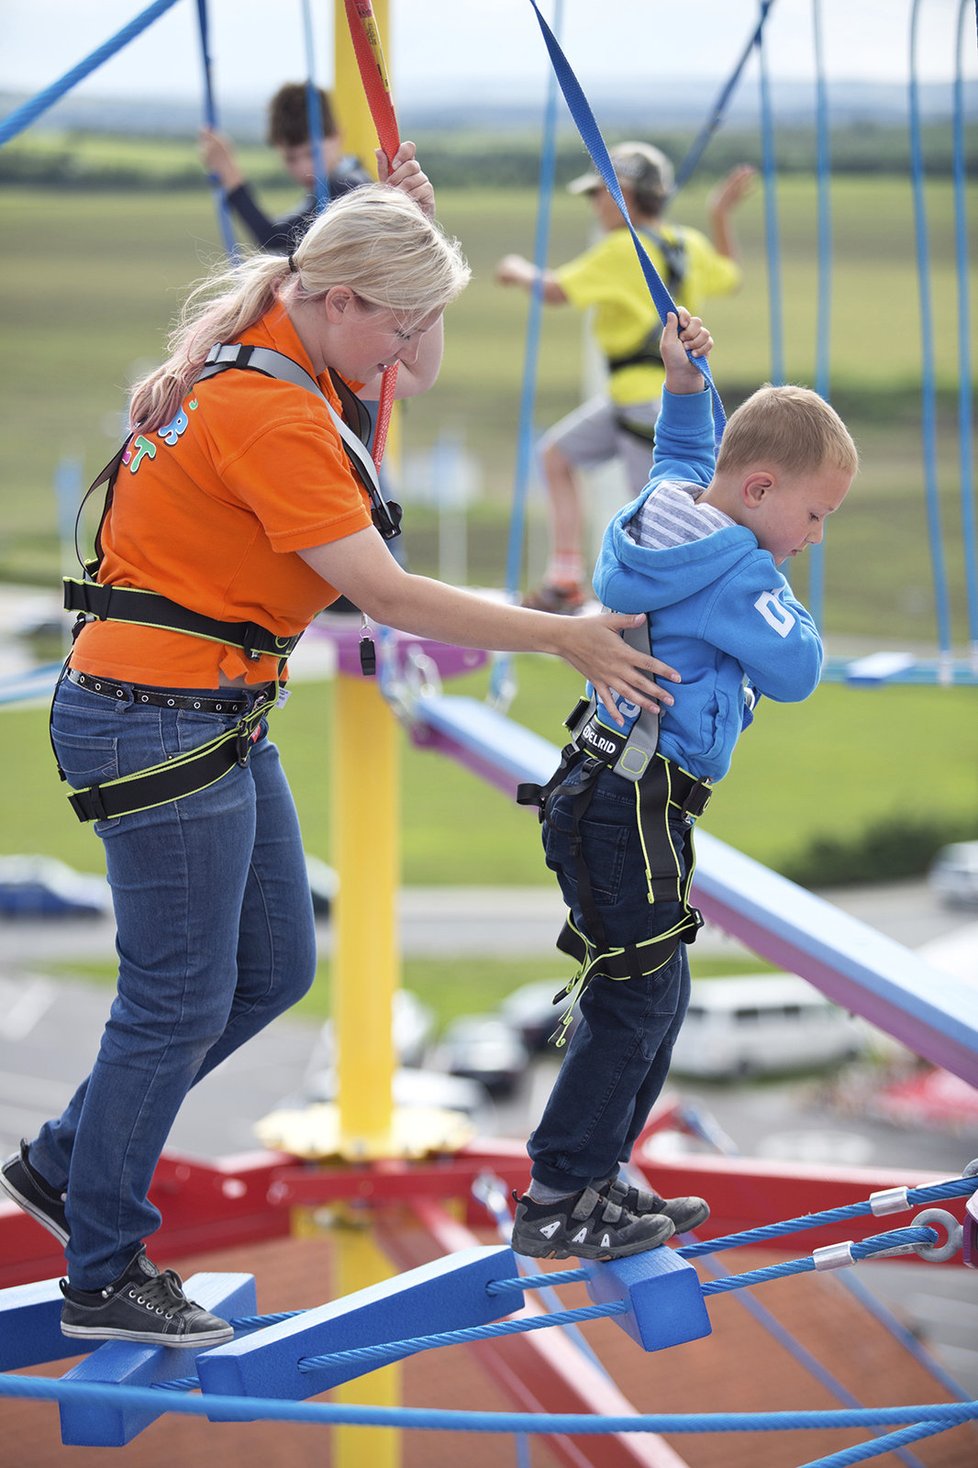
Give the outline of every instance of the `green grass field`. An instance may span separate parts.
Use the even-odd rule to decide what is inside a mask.
[[[61,458],[77,458],[86,484],[117,445],[127,382],[158,359],[183,288],[219,257],[217,230],[207,192],[90,192],[8,187],[3,190],[5,229],[0,240],[0,300],[7,349],[0,367],[6,426],[0,445],[0,501],[5,527],[0,578],[50,583],[58,568],[54,474]],[[863,472],[842,516],[832,526],[826,565],[826,628],[829,633],[929,641],[934,637],[919,420],[919,335],[909,186],[899,179],[846,177],[834,184],[833,384],[862,450]],[[469,515],[469,563],[474,580],[500,582],[514,469],[527,300],[492,284],[492,264],[509,249],[531,252],[536,202],[529,192],[472,190],[444,191],[439,204],[445,227],[460,237],[474,269],[473,282],[450,314],[445,365],[435,390],[405,406],[400,439],[408,452],[430,447],[444,431],[459,435],[481,467],[485,496]],[[948,183],[937,180],[928,190],[935,318],[942,325],[935,358],[941,389],[940,480],[954,639],[964,640],[964,588],[957,443],[953,435],[957,305],[953,269],[952,204]],[[758,192],[737,216],[746,280],[740,295],[713,303],[708,316],[717,338],[714,373],[729,408],[770,372],[762,201]],[[812,381],[816,287],[814,191],[810,181],[793,176],[780,184],[787,373],[793,380]],[[552,310],[545,316],[535,415],[542,428],[578,401],[584,354],[583,323],[572,310]],[[587,242],[587,205],[561,193],[553,204],[551,259],[565,259]],[[432,511],[417,509],[410,514],[408,537],[415,569],[436,569],[436,530]],[[675,214],[694,225],[704,225],[703,191],[689,188]],[[531,574],[539,570],[541,510],[537,501],[531,511]],[[271,207],[287,206],[290,195],[269,194]],[[799,567],[797,590],[805,596],[807,578]]]
[[[0,503],[5,525],[0,578],[55,584],[59,572],[53,475],[62,456],[78,456],[88,482],[117,446],[127,381],[158,359],[183,287],[219,257],[218,233],[204,186],[197,192],[123,194],[5,187],[0,255],[0,305],[7,333],[0,377],[6,412],[0,448]],[[919,431],[919,345],[909,185],[899,179],[847,177],[835,184],[834,382],[863,452],[863,470],[842,515],[832,524],[826,559],[826,624],[830,641],[852,635],[869,646],[933,638]],[[739,748],[734,770],[711,807],[705,828],[773,866],[789,860],[818,833],[858,834],[868,823],[908,812],[978,822],[978,778],[973,691],[893,688],[870,692],[825,686],[801,708],[767,707]],[[536,204],[530,193],[445,190],[439,199],[443,221],[462,241],[474,269],[473,283],[451,312],[445,365],[437,388],[404,412],[401,437],[408,450],[430,445],[446,429],[460,433],[483,466],[486,496],[470,515],[469,556],[474,578],[497,584],[502,579],[527,307],[525,297],[492,284],[492,263],[507,250],[531,251]],[[404,755],[403,874],[408,883],[547,882],[533,819],[449,764],[408,748]],[[54,850],[82,869],[98,866],[100,848],[72,818],[57,784],[40,711],[14,709],[0,719],[0,760],[8,773],[0,850]],[[769,373],[762,204],[758,194],[738,217],[747,282],[738,297],[716,303],[708,317],[718,339],[714,373],[728,405]],[[813,188],[804,178],[790,178],[780,185],[788,374],[805,382],[812,378],[816,278]],[[312,850],[329,857],[329,690],[308,684],[276,721]],[[938,181],[928,189],[943,428],[952,426],[956,314],[950,189]],[[545,317],[536,418],[543,426],[578,401],[583,353],[582,323],[572,311],[552,311]],[[559,743],[561,719],[578,694],[575,674],[541,659],[524,660],[514,717]],[[963,581],[956,442],[944,438],[940,466],[956,641],[964,641]],[[588,211],[580,199],[559,195],[554,204],[551,258],[564,259],[587,241]],[[435,565],[435,528],[431,511],[409,511],[407,542],[414,569]],[[703,190],[690,189],[675,212],[683,221],[703,225]],[[291,202],[285,193],[267,196],[272,208]]]
[[[855,837],[870,824],[905,816],[978,824],[978,751],[973,690],[917,688],[854,689],[826,683],[804,705],[780,706],[768,703],[739,745],[733,769],[714,797],[702,828],[777,869],[800,854],[817,835]],[[548,883],[535,817],[452,763],[410,747],[405,738],[402,765],[402,828],[403,878],[406,885],[520,885]],[[11,708],[0,719],[0,768],[17,775],[6,780],[0,852],[39,850],[58,854],[80,869],[99,869],[102,847],[71,813],[57,778],[46,732],[46,710]],[[332,696],[328,683],[299,684],[286,709],[274,717],[274,728],[299,805],[307,848],[328,860],[331,851],[329,781]],[[517,659],[519,691],[510,716],[559,745],[562,719],[577,697],[578,680],[571,670],[546,658]],[[481,673],[450,687],[479,694],[486,678]]]

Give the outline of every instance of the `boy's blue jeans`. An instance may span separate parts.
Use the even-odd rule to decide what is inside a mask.
[[[146,1195],[172,1123],[189,1088],[307,991],[315,972],[315,931],[302,843],[294,805],[275,747],[263,732],[246,767],[237,767],[206,790],[159,807],[95,824],[105,850],[117,926],[118,987],[94,1065],[59,1119],[45,1124],[29,1150],[30,1163],[49,1184],[67,1194],[69,1278],[77,1289],[96,1290],[119,1276],[161,1217]],[[111,701],[64,680],[55,696],[51,736],[68,782],[74,789],[133,772],[205,742],[238,720],[220,715]]]
[[[589,982],[580,1001],[580,1017],[540,1122],[528,1141],[533,1177],[548,1187],[572,1193],[616,1175],[620,1163],[626,1162],[667,1077],[673,1045],[689,1003],[690,982],[686,944],[680,942],[673,958],[658,972],[638,979],[612,980],[598,975]],[[628,945],[656,936],[681,920],[681,903],[648,902],[644,857],[636,821],[634,786],[619,776],[603,771],[598,777],[588,810],[580,825],[581,855],[588,868],[594,896],[609,945]],[[572,831],[571,796],[562,792],[550,797],[542,831],[547,864],[554,870],[575,924],[591,937],[580,905]],[[680,820],[669,826],[677,853],[681,853],[685,824]]]

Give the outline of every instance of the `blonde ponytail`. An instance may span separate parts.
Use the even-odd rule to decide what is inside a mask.
[[[314,300],[336,285],[346,284],[366,302],[395,312],[407,325],[449,305],[467,284],[471,273],[457,241],[450,239],[402,192],[385,185],[367,185],[338,199],[317,219],[289,258],[259,253],[202,281],[191,291],[168,343],[170,354],[161,367],[135,384],[131,395],[130,420],[133,432],[152,432],[172,420],[214,342],[235,340],[280,300],[284,303]]]

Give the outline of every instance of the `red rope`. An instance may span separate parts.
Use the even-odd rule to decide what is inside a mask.
[[[370,0],[345,0],[345,7],[353,46],[366,96],[381,147],[389,163],[396,153],[400,144],[399,131],[393,104],[379,30]],[[383,457],[393,405],[398,366],[396,362],[383,373],[373,448],[374,463],[379,466]]]

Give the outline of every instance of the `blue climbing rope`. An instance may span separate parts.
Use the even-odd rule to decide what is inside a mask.
[[[25,129],[87,76],[107,61],[174,5],[178,0],[155,0],[145,10],[57,80],[15,109],[0,121],[0,147]]]
[[[531,288],[527,320],[519,413],[513,499],[509,526],[506,571],[506,590],[509,600],[516,601],[521,583],[525,542],[526,512],[534,460],[536,391],[543,308],[544,279],[549,253],[550,228],[556,169],[557,91],[556,74],[552,69],[548,78],[542,131],[537,208],[533,257],[536,275]],[[494,660],[490,682],[490,703],[503,709],[511,699],[513,688],[512,657],[505,655]],[[559,37],[562,28],[563,0],[554,0],[553,31]]]
[[[771,380],[776,385],[785,381],[784,354],[780,238],[777,201],[777,169],[774,119],[770,88],[765,38],[763,30],[758,35],[759,90],[762,151],[762,168],[768,288]]]
[[[815,67],[817,217],[818,263],[815,389],[827,402],[830,396],[830,363],[832,272],[831,164],[828,91],[826,80],[822,24],[821,0],[812,0],[813,51]],[[807,605],[820,631],[824,620],[824,543],[816,543],[809,548]]]
[[[978,1419],[978,1399],[963,1403],[929,1403],[880,1408],[783,1411],[769,1413],[631,1414],[600,1416],[590,1413],[551,1413],[487,1412],[298,1401],[221,1395],[175,1395],[164,1398],[166,1412],[221,1421],[271,1420],[368,1427],[392,1427],[421,1430],[499,1433],[527,1432],[546,1435],[591,1436],[624,1433],[656,1433],[661,1434],[854,1429],[927,1423],[947,1429]],[[0,1373],[0,1395],[27,1399],[110,1405],[114,1409],[161,1412],[161,1394],[148,1388]]]
[[[958,340],[960,488],[968,615],[968,631],[973,669],[978,672],[978,540],[976,533],[975,500],[972,461],[972,380],[970,338],[970,299],[966,196],[964,79],[965,24],[968,10],[973,10],[978,31],[978,0],[959,0],[953,103],[953,178],[956,270],[958,298]]]
[[[330,195],[323,143],[323,125],[322,114],[315,77],[315,50],[310,0],[302,0],[303,24],[306,64],[306,81],[305,86],[308,129],[313,160],[317,209],[320,213],[330,203]]]
[[[216,130],[219,125],[213,83],[213,68],[210,47],[207,0],[197,0],[198,29],[200,41],[204,88],[204,119],[207,127]],[[239,252],[224,191],[216,175],[210,174],[210,180],[219,226],[226,254],[234,262],[239,258]]]
[[[677,307],[653,264],[631,220],[605,143],[586,97],[554,35],[540,11],[537,0],[529,0],[535,14],[562,92],[576,126],[592,160],[620,211],[631,236],[654,304],[661,320],[665,323],[667,312],[677,313]],[[702,374],[711,392],[715,439],[719,443],[726,419],[721,399],[713,380],[708,361],[704,358],[689,358]]]
[[[695,170],[707,146],[722,122],[726,110],[748,61],[759,43],[764,26],[774,0],[761,0],[760,14],[757,23],[740,56],[730,77],[721,89],[704,124],[677,168],[673,196],[683,187]]]
[[[949,681],[951,656],[950,615],[938,486],[936,400],[933,317],[930,286],[930,258],[924,185],[924,167],[921,130],[917,46],[921,0],[912,0],[910,30],[909,128],[919,302],[922,361],[922,432],[927,519],[934,589],[938,647],[938,677],[941,682]]]

